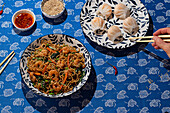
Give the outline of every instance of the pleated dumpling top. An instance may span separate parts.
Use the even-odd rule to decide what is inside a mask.
[[[114,11],[114,15],[118,18],[119,18],[123,20],[128,17],[130,16],[130,12],[129,8],[125,5],[121,3],[120,3],[116,5]]]
[[[106,3],[104,3],[100,6],[99,7],[97,10],[96,14],[103,17],[104,19],[108,19],[111,15],[112,13],[112,9],[110,5]]]
[[[136,21],[133,17],[130,17],[126,18],[123,22],[123,28],[125,32],[131,35],[134,35],[138,32],[139,28],[139,27]]]
[[[96,17],[92,19],[91,22],[92,31],[95,32],[97,30],[104,30],[105,28],[105,21],[100,17]]]
[[[110,39],[113,43],[117,37],[118,39],[121,38],[122,38],[122,34],[121,31],[118,26],[112,25],[114,26],[111,26],[108,30],[107,37],[108,35],[109,41]]]

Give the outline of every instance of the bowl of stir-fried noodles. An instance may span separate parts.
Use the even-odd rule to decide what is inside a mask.
[[[20,70],[22,78],[25,83],[33,92],[42,96],[53,98],[63,97],[66,96],[70,95],[80,89],[86,82],[91,71],[91,60],[89,52],[87,50],[82,43],[78,41],[78,40],[67,35],[59,34],[50,34],[52,35],[47,35],[39,38],[34,41],[26,48],[21,57],[20,64]]]

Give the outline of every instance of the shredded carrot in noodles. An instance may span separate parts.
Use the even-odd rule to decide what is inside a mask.
[[[78,49],[77,51],[76,48],[66,45],[53,44],[49,39],[49,41],[45,41],[43,40],[40,46],[34,50],[31,54],[31,56],[27,58],[28,62],[27,64],[28,70],[29,75],[34,87],[38,89],[38,90],[42,92],[50,95],[54,95],[71,91],[81,80],[84,75],[83,67],[84,69],[85,67],[85,59],[82,52],[81,54]]]

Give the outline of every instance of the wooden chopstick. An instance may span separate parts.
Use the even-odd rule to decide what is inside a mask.
[[[138,42],[154,42],[154,40],[138,40],[140,41],[135,41]],[[168,42],[170,42],[170,39],[163,39],[163,41]]]
[[[147,36],[143,37],[130,37],[127,39],[142,39],[153,38],[155,36]],[[170,35],[158,35],[158,37],[163,38],[170,38]]]
[[[0,64],[0,68],[7,60],[14,52],[13,50],[1,63]]]
[[[0,68],[5,63],[5,65],[2,67],[2,69],[0,70],[0,76],[1,74],[12,59],[14,57],[15,54],[13,50],[0,64]],[[7,59],[9,60],[6,62]],[[13,55],[11,56],[11,55]],[[6,62],[6,63],[5,62]]]

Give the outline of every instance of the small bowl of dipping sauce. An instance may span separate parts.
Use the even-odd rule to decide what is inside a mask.
[[[12,18],[12,22],[15,27],[19,30],[22,31],[26,31],[32,28],[35,22],[35,18],[36,20],[35,15],[32,11],[31,11],[27,9],[22,9],[14,13],[13,17]]]
[[[41,4],[41,10],[43,14],[44,15],[49,18],[53,18],[51,19],[57,18],[62,15],[65,9],[65,5],[63,1],[64,0],[43,0]]]

